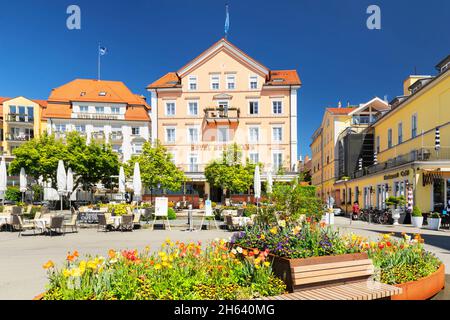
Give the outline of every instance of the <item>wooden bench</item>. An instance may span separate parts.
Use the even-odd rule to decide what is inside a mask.
[[[371,259],[365,259],[363,260],[357,260],[336,262],[292,267],[291,274],[294,285],[294,292],[289,294],[273,297],[264,298],[263,300],[365,300],[386,299],[394,295],[402,293],[402,289],[394,286],[383,284],[374,280],[374,267]]]

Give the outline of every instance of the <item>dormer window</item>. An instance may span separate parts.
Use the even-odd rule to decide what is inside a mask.
[[[273,82],[279,83],[284,81],[284,79],[280,78],[275,78],[274,77]]]
[[[106,96],[106,92],[102,91],[103,92],[99,92],[99,96]]]
[[[86,92],[82,92],[81,91],[80,96],[85,96],[86,94]]]

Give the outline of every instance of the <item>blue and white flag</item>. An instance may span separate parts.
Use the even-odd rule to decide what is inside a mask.
[[[99,47],[99,53],[101,56],[106,55],[107,51],[107,48],[103,47]]]
[[[226,5],[226,13],[225,30],[225,34],[227,37],[230,27],[230,19],[229,14],[228,5]]]

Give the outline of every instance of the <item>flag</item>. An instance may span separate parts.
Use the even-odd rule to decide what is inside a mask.
[[[103,47],[99,47],[99,54],[102,56],[106,54],[107,52],[107,48]]]
[[[230,20],[228,8],[228,5],[226,5],[226,12],[225,29],[225,34],[227,37],[230,27]]]

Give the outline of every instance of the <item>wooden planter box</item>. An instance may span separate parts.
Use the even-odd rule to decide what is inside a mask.
[[[428,276],[415,281],[408,282],[403,284],[394,285],[402,289],[402,294],[393,296],[392,295],[391,300],[426,300],[431,298],[442,290],[445,286],[445,267],[443,263],[436,272]]]
[[[329,256],[314,257],[308,258],[291,259],[280,257],[273,255],[269,254],[269,258],[272,262],[272,268],[275,275],[282,279],[285,283],[288,291],[292,293],[296,289],[293,283],[292,274],[292,268],[300,266],[306,266],[320,264],[342,262],[346,261],[363,260],[368,259],[368,255],[365,253],[357,253],[353,254],[348,254]]]

